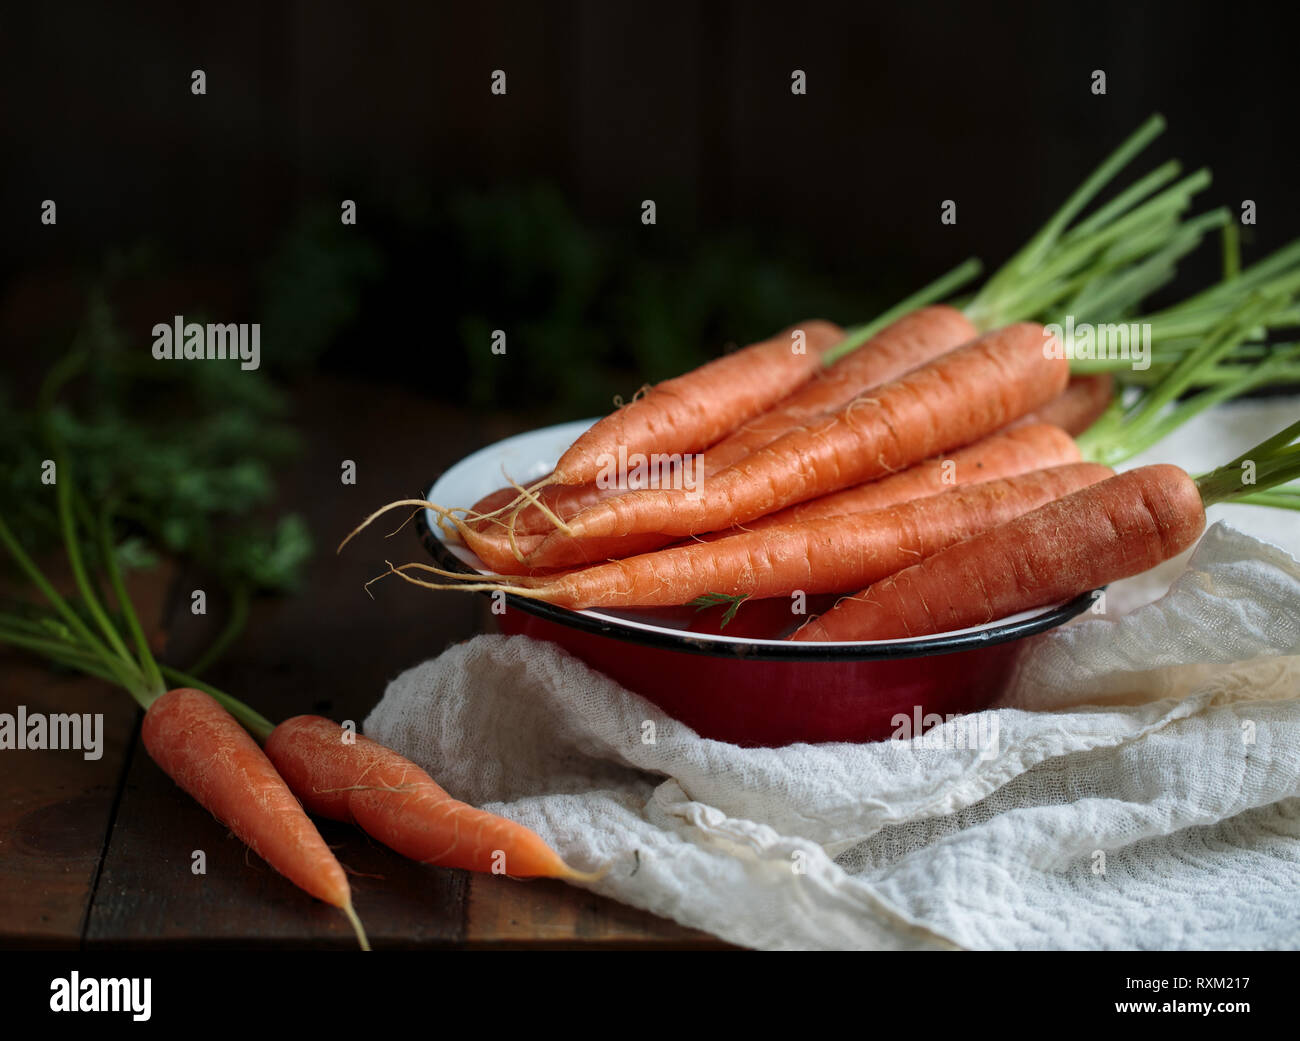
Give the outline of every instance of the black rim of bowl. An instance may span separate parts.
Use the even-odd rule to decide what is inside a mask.
[[[1034,617],[975,632],[941,635],[914,641],[839,646],[809,643],[754,643],[742,640],[717,640],[709,636],[685,632],[651,631],[620,624],[539,601],[506,594],[510,607],[566,627],[627,642],[686,653],[760,661],[861,661],[926,657],[1000,644],[1045,632],[1081,614],[1093,605],[1099,591],[1090,591]],[[426,510],[420,510],[415,524],[422,544],[441,568],[466,574],[478,574],[451,551],[430,527]]]

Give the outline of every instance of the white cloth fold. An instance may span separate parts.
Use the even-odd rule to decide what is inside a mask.
[[[1238,506],[1228,514],[1279,545],[1222,525],[1211,528],[1190,557],[1162,570],[1174,585],[1160,598],[1158,575],[1118,584],[1108,594],[1109,615],[1086,617],[1029,643],[1000,704],[972,718],[985,741],[976,746],[938,740],[973,717],[944,724],[922,746],[906,741],[748,749],[706,740],[554,646],[520,637],[480,636],[398,676],[364,724],[367,733],[426,767],[453,795],[533,827],[576,867],[610,866],[595,890],[738,944],[760,948],[1288,948],[1300,945],[1300,571],[1295,517]],[[1163,457],[1202,470],[1286,424],[1274,403],[1235,409],[1225,437],[1223,409],[1214,436],[1192,429]]]

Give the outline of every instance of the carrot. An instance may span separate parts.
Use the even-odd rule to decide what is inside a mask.
[[[753,418],[702,453],[700,464],[705,478],[728,467],[787,432],[844,404],[861,392],[892,379],[978,336],[977,330],[958,309],[937,304],[908,313],[873,336],[867,342],[828,367],[818,370],[798,389],[790,393],[769,410]],[[565,521],[591,505],[629,490],[621,487],[592,485],[553,485],[540,490],[539,499]],[[845,335],[840,328],[824,321],[804,324],[809,343],[822,352]],[[554,524],[537,508],[529,505],[514,519],[516,533],[550,533]],[[515,489],[502,489],[477,502],[470,512],[470,517],[493,512],[518,499]]]
[[[895,474],[780,510],[747,523],[744,528],[754,530],[800,521],[877,509],[938,493],[953,487],[960,487],[1071,463],[1080,460],[1080,453],[1074,441],[1064,431],[1048,423],[1016,424],[944,457],[934,457]]]
[[[515,554],[517,550],[525,559],[541,550],[548,536],[537,534],[517,535],[512,542],[507,528],[494,526],[478,532],[466,524],[458,529],[460,540],[478,556],[491,571],[505,575],[524,575],[544,573],[558,569],[596,563],[613,558],[651,551],[676,540],[675,536],[647,533],[630,536],[583,539],[569,539],[552,544],[548,549],[544,562],[533,565],[522,563]]]
[[[1073,440],[1059,428],[1041,422],[1012,426],[953,453],[919,463],[896,474],[780,510],[741,525],[700,536],[707,541],[733,536],[737,531],[760,530],[797,521],[875,510],[958,487],[1079,461],[1080,454]],[[549,545],[544,558],[538,555],[545,537],[534,534],[516,536],[515,547],[527,558],[545,559],[545,567],[531,567],[517,562],[505,530],[487,523],[485,531],[464,532],[462,539],[494,573],[510,575],[530,575],[647,553],[677,541],[677,536],[649,533],[618,537],[555,540]]]
[[[73,504],[77,498],[64,455],[59,451],[61,478],[55,494],[65,551],[79,598],[71,602],[56,589],[0,516],[0,545],[53,610],[46,624],[17,631],[0,630],[0,638],[39,653],[60,664],[124,688],[145,711],[141,734],[148,755],[179,785],[285,877],[318,898],[344,911],[363,949],[369,949],[365,933],[351,902],[350,887],[340,865],[263,753],[241,725],[258,734],[270,733],[270,723],[245,705],[219,692],[205,693],[193,688],[204,685],[156,661],[121,574],[109,507],[80,515]],[[90,568],[80,540],[89,514],[88,546],[92,545],[135,650],[133,654],[101,596],[97,576]],[[183,685],[169,690],[168,681]]]
[[[266,755],[311,812],[328,818],[353,823],[380,842],[411,859],[440,866],[525,877],[551,877],[586,881],[595,877],[571,869],[536,833],[521,825],[453,799],[418,765],[371,739],[346,731],[330,719],[306,715],[289,718],[274,729],[266,743]]]
[[[878,510],[823,518],[737,534],[716,541],[684,544],[656,552],[522,583],[491,587],[573,609],[667,606],[688,603],[707,593],[760,598],[786,595],[799,590],[807,594],[842,592],[891,573],[954,542],[1001,523],[1106,476],[1112,471],[1098,464],[1078,463],[952,490]],[[448,574],[428,565],[410,564],[392,570],[416,584],[435,585],[410,578],[408,570]],[[484,589],[484,583],[469,583],[451,588]]]
[[[1114,379],[1108,371],[1090,375],[1072,376],[1065,391],[1054,400],[1022,419],[1021,423],[1050,423],[1064,430],[1073,436],[1078,436],[1091,427],[1110,405],[1114,396]]]
[[[796,429],[709,480],[697,496],[666,490],[632,492],[593,506],[568,522],[568,532],[554,532],[527,562],[544,566],[549,547],[568,537],[591,538],[646,532],[689,535],[743,523],[778,509],[896,471],[935,454],[965,445],[1014,421],[1058,395],[1068,380],[1068,361],[1044,354],[1045,330],[1035,323],[1021,323],[996,331],[944,355],[883,386],[855,398],[841,410]]]
[[[539,482],[538,498],[561,518],[571,517],[590,505],[629,489],[614,485],[603,487],[594,482],[600,475],[600,467],[590,480],[583,483],[566,482],[554,471]],[[804,346],[818,366],[825,351],[842,339],[845,332],[832,322],[813,320],[799,325],[805,336]],[[484,522],[475,522],[476,517],[499,512],[503,508],[520,500],[517,488],[502,488],[483,498],[471,508],[467,519],[480,530],[484,530]],[[617,412],[585,431],[565,455],[572,453],[585,438],[605,440],[603,456],[606,460],[616,460],[621,442],[610,440]],[[513,521],[516,533],[547,534],[555,527],[541,510],[530,504]],[[662,455],[671,455],[673,450],[647,444],[639,448],[622,447],[629,456],[640,450],[648,455],[652,451]],[[760,367],[771,358],[767,355],[746,355],[746,363]],[[790,332],[786,331],[774,338],[788,345]],[[624,410],[639,406],[645,399],[639,399]],[[745,355],[743,351],[727,357],[736,358]],[[806,374],[809,378],[816,369],[813,365]],[[703,454],[707,465],[709,450]]]
[[[593,483],[609,458],[617,455],[620,447],[630,454],[655,452],[669,455],[701,451],[721,438],[737,426],[767,409],[818,369],[823,352],[839,339],[836,327],[814,320],[792,326],[768,339],[708,363],[684,375],[661,382],[640,397],[593,425],[575,441],[559,460],[550,479],[564,485]],[[801,341],[796,334],[801,329],[805,334]]]
[[[305,891],[346,913],[365,948],[365,937],[352,906],[349,884],[343,869],[269,759],[234,717],[206,693],[190,688],[174,688],[153,701],[145,715],[140,735],[151,758],[182,788],[276,870]]]
[[[1158,464],[1129,471],[1056,500],[998,527],[965,540],[872,585],[806,624],[790,638],[802,641],[870,641],[933,634],[981,624],[1021,611],[1053,604],[1108,583],[1143,572],[1189,548],[1205,529],[1205,506],[1260,491],[1300,475],[1300,446],[1284,447],[1300,433],[1299,423],[1223,467],[1195,480],[1177,466]],[[1253,463],[1257,483],[1242,485],[1242,464]]]
[[[705,476],[729,466],[795,428],[843,406],[864,391],[897,378],[927,362],[978,337],[979,331],[961,311],[947,305],[934,305],[911,312],[886,327],[861,346],[814,375],[811,380],[767,412],[746,423],[705,453]]]

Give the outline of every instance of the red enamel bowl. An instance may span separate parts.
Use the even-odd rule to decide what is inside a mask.
[[[745,602],[732,622],[721,627],[721,606],[700,613],[689,607],[638,611],[573,611],[533,600],[508,597],[508,609],[499,618],[501,631],[553,642],[706,737],[745,746],[781,746],[798,742],[873,741],[887,738],[901,729],[900,716],[928,727],[936,716],[963,714],[986,707],[1003,688],[1024,638],[1049,630],[1087,610],[1096,600],[1092,591],[1069,602],[954,633],[904,640],[849,643],[792,643],[780,638],[801,622],[786,599]],[[430,502],[468,506],[503,485],[502,471],[524,484],[542,477],[590,421],[551,427],[510,438],[475,453],[448,469],[430,488]],[[465,547],[447,543],[428,510],[417,521],[422,540],[441,568],[481,573],[487,569]],[[807,615],[815,614],[835,601],[834,597],[808,597]]]

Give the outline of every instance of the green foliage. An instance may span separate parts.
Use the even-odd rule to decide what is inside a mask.
[[[724,628],[736,615],[742,603],[748,599],[748,595],[737,594],[733,595],[717,593],[706,593],[690,601],[689,605],[695,607],[697,612],[724,604],[730,605],[720,619],[719,628]]]
[[[147,566],[159,550],[186,558],[225,584],[265,590],[291,589],[310,552],[310,538],[300,517],[288,516],[269,526],[250,516],[274,494],[276,467],[290,459],[299,447],[297,435],[284,423],[285,401],[265,373],[229,365],[160,365],[145,353],[125,350],[104,292],[96,289],[68,365],[59,363],[69,382],[62,394],[47,381],[45,399],[29,409],[0,408],[0,437],[8,455],[1,479],[9,520],[31,550],[46,550],[59,539],[55,485],[42,483],[44,461],[58,459],[58,482],[70,481],[91,512],[110,502],[115,514],[132,522],[137,532],[116,548],[122,566]]]
[[[355,226],[341,224],[338,208],[323,205],[308,208],[284,234],[262,272],[259,314],[265,344],[275,344],[267,359],[277,368],[299,366],[319,356],[331,344],[339,330],[353,324],[360,315],[363,289],[382,275],[384,267],[380,250]]]
[[[762,242],[753,235],[725,234],[686,240],[667,228],[598,228],[580,221],[554,188],[534,186],[459,193],[438,204],[408,207],[401,216],[416,239],[408,248],[419,255],[391,261],[389,269],[418,269],[420,281],[401,290],[405,299],[418,292],[429,326],[453,336],[460,358],[448,357],[445,339],[429,345],[444,380],[437,389],[454,395],[461,376],[469,403],[494,409],[527,406],[556,417],[606,412],[615,394],[628,398],[642,385],[676,375],[736,346],[770,335],[794,321],[811,316],[871,317],[873,307],[887,305],[890,287],[855,293],[837,291],[813,274],[817,264],[785,243]],[[507,359],[490,352],[490,336],[494,328],[508,331]],[[400,311],[405,300],[392,300],[386,309]]]

